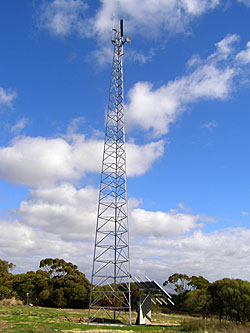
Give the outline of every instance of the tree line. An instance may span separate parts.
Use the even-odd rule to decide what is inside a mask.
[[[172,294],[175,304],[175,310],[186,312],[193,315],[194,314],[205,316],[215,315],[222,319],[226,319],[241,322],[250,321],[250,284],[248,281],[244,281],[240,279],[232,279],[226,278],[210,283],[208,280],[201,276],[192,276],[190,277],[184,274],[175,273],[168,278],[164,283],[164,285],[173,290],[173,294]]]
[[[25,304],[30,303],[41,306],[65,308],[88,308],[90,289],[90,283],[84,274],[78,270],[77,266],[62,259],[54,258],[47,258],[40,261],[39,269],[35,271],[28,271],[27,273],[13,274],[11,272],[15,265],[4,260],[0,260],[0,300],[14,298],[22,300]],[[211,283],[202,276],[188,276],[184,274],[175,273],[166,280],[163,285],[171,292],[175,305],[168,304],[168,310],[173,312],[180,311],[195,315],[209,316],[214,315],[218,317],[241,322],[250,321],[250,282],[237,279],[233,279],[225,278]],[[131,285],[131,304],[134,311],[137,307],[137,299],[141,292],[133,282]]]
[[[89,292],[90,288],[90,283],[83,273],[79,271],[77,266],[58,258],[47,258],[40,261],[39,269],[35,271],[28,271],[27,273],[17,274],[11,274],[10,272],[14,266],[13,264],[3,260],[0,260],[0,300],[14,297],[20,299],[25,303],[30,303],[34,305],[65,308],[84,308],[88,307]]]

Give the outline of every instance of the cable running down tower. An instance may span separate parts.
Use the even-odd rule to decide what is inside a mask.
[[[93,263],[89,309],[89,323],[105,317],[113,321],[118,321],[131,324],[130,278],[129,249],[127,199],[126,170],[125,135],[124,120],[124,100],[123,77],[123,50],[125,42],[130,42],[129,37],[123,38],[123,19],[120,22],[120,30],[113,29],[114,36],[112,41],[114,48],[111,80],[108,109],[106,121],[106,127],[104,148],[99,198]]]

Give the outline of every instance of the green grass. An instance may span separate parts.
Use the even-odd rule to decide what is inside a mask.
[[[118,332],[116,331],[145,332],[158,332],[162,331],[171,332],[180,332],[180,323],[183,317],[173,315],[159,314],[152,314],[152,326],[141,326],[137,325],[127,326],[110,326],[90,325],[86,325],[88,311],[79,309],[60,309],[37,307],[0,305],[0,332],[28,332],[32,333],[41,332],[70,332],[93,331],[98,332],[109,331]],[[132,321],[135,322],[136,313],[132,313]]]
[[[146,326],[138,325],[126,326],[86,325],[88,312],[87,310],[75,309],[59,309],[39,307],[15,306],[0,305],[0,332],[25,332],[32,333],[63,332],[80,332],[84,331],[91,332],[119,332],[123,331],[136,332],[167,332],[171,333],[182,332],[232,333],[250,333],[250,325],[244,325],[238,324],[228,321],[220,321],[214,318],[207,319],[197,318],[185,315],[157,313],[152,313],[152,326]],[[132,322],[136,321],[136,313],[132,312]]]

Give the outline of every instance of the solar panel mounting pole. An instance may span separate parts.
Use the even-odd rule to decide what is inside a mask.
[[[125,42],[130,42],[129,37],[123,38],[123,20],[120,20],[120,30],[113,29],[114,34],[112,42],[114,47],[111,81],[107,116],[103,157],[98,207],[98,211],[93,262],[91,284],[89,308],[89,322],[100,321],[100,318],[106,317],[111,321],[118,321],[131,324],[130,276],[129,247],[128,215],[127,208],[126,154],[125,147],[124,104],[123,71],[123,51]]]

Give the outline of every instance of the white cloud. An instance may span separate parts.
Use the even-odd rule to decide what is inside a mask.
[[[138,32],[144,35],[149,33],[154,35],[159,33],[163,30],[175,33],[184,31],[190,20],[200,16],[208,11],[213,9],[220,4],[220,0],[158,0],[153,2],[149,0],[144,0],[142,7],[140,0],[129,0],[125,1],[119,0],[102,0],[100,6],[97,10],[96,15],[91,18],[90,22],[84,16],[87,6],[86,1],[80,0],[54,0],[50,2],[43,1],[40,11],[40,26],[47,29],[52,33],[56,35],[64,35],[69,34],[75,31],[84,36],[92,34],[89,27],[90,24],[93,32],[101,37],[105,36],[111,30],[113,22],[113,17],[123,17],[126,22],[126,27],[129,31]]]
[[[216,49],[215,53],[211,55],[211,58],[215,58],[217,61],[220,60],[225,60],[229,58],[233,53],[234,55],[234,45],[238,40],[239,42],[239,36],[235,34],[230,34],[232,35],[228,35],[223,39],[219,42],[214,45],[216,45]]]
[[[250,230],[242,228],[237,229],[232,229],[217,231],[210,233],[205,233],[200,230],[194,232],[192,235],[179,237],[175,239],[169,239],[165,237],[152,236],[146,242],[144,238],[140,243],[133,244],[132,255],[132,266],[140,276],[148,275],[153,278],[157,277],[160,282],[166,280],[168,276],[176,272],[184,273],[190,275],[201,275],[212,281],[226,277],[246,279],[250,280],[250,269],[248,256],[250,249]]]
[[[200,230],[201,226],[197,221],[208,221],[212,218],[204,218],[200,215],[183,214],[173,210],[166,212],[152,212],[137,207],[142,203],[135,199],[130,199],[130,247],[132,274],[143,276],[147,275],[161,283],[170,275],[177,271],[191,275],[201,275],[213,281],[224,276],[237,278],[250,279],[250,267],[248,261],[248,254],[250,250],[250,230],[241,228],[223,230],[206,233]],[[98,190],[88,187],[77,190],[71,185],[66,183],[59,186],[30,191],[30,198],[22,202],[19,209],[15,211],[16,217],[15,221],[0,220],[0,227],[2,231],[0,235],[0,257],[6,260],[14,262],[17,266],[17,271],[25,271],[38,268],[39,260],[46,257],[59,257],[77,264],[82,271],[90,278],[94,243],[94,233],[96,225],[97,205]]]
[[[202,128],[212,129],[216,127],[217,127],[217,123],[214,119],[213,121],[211,121],[205,124],[201,125]]]
[[[250,62],[250,43],[249,41],[246,45],[246,49],[244,50],[243,50],[237,54],[236,59],[239,63],[245,64],[249,64]]]
[[[19,208],[11,212],[10,216],[15,215],[16,219],[15,221],[0,220],[0,226],[3,231],[0,236],[0,256],[19,265],[18,270],[27,270],[34,269],[40,259],[49,256],[59,257],[75,262],[80,265],[84,272],[90,274],[90,270],[92,257],[92,251],[94,244],[94,238],[96,223],[98,196],[98,190],[89,186],[78,190],[68,182],[61,185],[48,188],[41,188],[34,190],[30,190],[28,199],[22,201]],[[188,232],[192,229],[198,227],[197,222],[200,216],[194,216],[182,214],[172,211],[168,213],[160,212],[151,212],[136,208],[143,202],[133,198],[129,200],[131,234],[133,239],[137,236],[145,236],[146,234],[163,236],[164,234],[168,238],[172,235],[179,235]],[[136,240],[132,241],[132,246],[136,246]],[[29,260],[24,260],[28,255]]]
[[[93,251],[93,239],[90,243],[86,241],[84,234],[82,235],[84,240],[85,241],[77,242],[61,239],[60,235],[44,231],[41,227],[30,226],[20,222],[17,220],[12,222],[8,221],[0,220],[0,226],[1,230],[0,239],[0,257],[5,260],[12,262],[17,265],[16,272],[25,272],[32,269],[34,270],[38,269],[40,260],[47,257],[58,257],[78,264],[82,271],[88,273],[89,276]]]
[[[141,51],[137,50],[129,49],[127,50],[126,51],[126,58],[127,58],[132,62],[137,62],[141,64],[145,64],[152,61],[152,59],[155,53],[154,49],[150,49],[149,54],[145,54]]]
[[[21,118],[16,124],[11,127],[11,132],[15,134],[17,134],[21,132],[29,123],[29,120],[26,118]]]
[[[244,211],[242,211],[242,215],[246,216],[250,216],[250,212]]]
[[[98,191],[92,187],[88,187],[77,190],[70,184],[65,183],[57,187],[43,189],[31,190],[29,199],[22,201],[20,208],[15,211],[20,217],[20,222],[26,225],[42,228],[44,231],[59,235],[65,240],[82,240],[93,236],[97,213]]]
[[[191,208],[187,206],[187,205],[182,202],[179,202],[178,204],[178,208],[183,211],[189,213],[191,210]]]
[[[192,63],[189,62],[189,67],[192,67],[192,72],[187,75],[170,82],[156,89],[148,82],[139,82],[134,85],[128,93],[128,102],[126,106],[127,114],[127,121],[129,129],[138,127],[146,131],[150,131],[155,138],[165,134],[169,132],[169,127],[185,110],[188,104],[197,102],[201,100],[217,99],[224,100],[228,98],[233,87],[233,78],[237,75],[237,71],[234,65],[225,60],[233,50],[233,45],[238,39],[237,35],[228,36],[218,44],[217,42],[216,51],[206,59],[202,61],[199,57],[192,58]]]
[[[94,58],[100,66],[111,63],[112,62],[113,50],[111,46],[103,45],[102,47],[91,52],[90,55],[89,59],[90,61]]]
[[[2,162],[0,165],[0,176],[4,179],[15,183],[33,186],[46,186],[67,180],[78,181],[89,172],[100,172],[101,166],[103,147],[103,140],[92,139],[88,139],[83,135],[74,134],[70,136],[53,138],[35,137],[34,138],[25,136],[17,137],[13,140],[10,146],[0,148],[0,158]],[[155,161],[163,155],[164,151],[164,141],[161,140],[157,142],[152,142],[141,146],[131,143],[127,143],[127,168],[128,176],[140,176],[147,172]]]
[[[147,211],[143,209],[138,208],[131,211],[131,224],[133,233],[142,236],[148,235],[163,236],[167,238],[187,233],[191,231],[191,230],[200,226],[197,222],[201,219],[199,215],[196,216],[188,214],[184,214],[173,211],[168,212],[168,213],[160,211],[153,212],[151,211]]]
[[[67,128],[67,133],[70,135],[77,133],[81,124],[83,124],[85,122],[85,118],[83,117],[79,117],[72,119],[70,123]]]
[[[140,146],[133,143],[126,143],[127,153],[127,166],[128,176],[139,176],[145,174],[151,167],[154,162],[163,156],[164,152],[164,140],[158,140],[160,141],[153,142]]]
[[[12,103],[16,97],[17,95],[17,93],[13,91],[9,91],[9,92],[4,89],[1,86],[0,89],[0,106],[5,106],[12,107]]]
[[[11,144],[9,147],[2,147],[0,150],[0,155],[4,162],[0,167],[0,173],[1,177],[12,182],[32,186],[49,184],[62,179],[77,179],[80,175],[83,176],[85,171],[92,166],[91,160],[87,158],[85,170],[79,169],[79,165],[80,161],[77,161],[76,153],[79,149],[78,143],[72,144],[72,145],[62,138],[48,139],[41,137],[32,138],[30,137],[17,137]],[[92,142],[87,145],[86,150],[90,149]],[[74,155],[76,161],[70,160]],[[79,159],[85,159],[80,154]]]
[[[183,32],[191,20],[214,8],[219,5],[219,0],[158,0],[153,2],[150,0],[143,0],[143,7],[140,0],[129,0],[125,1],[121,0],[104,0],[93,21],[94,27],[97,34],[102,37],[111,29],[113,20],[113,14],[116,18],[123,17],[126,23],[126,31],[140,34],[147,37],[165,33],[167,31],[173,33]]]
[[[134,35],[138,34],[144,37],[148,38],[186,32],[189,28],[189,23],[194,19],[215,8],[220,4],[220,0],[159,0],[155,1],[147,0],[143,0],[143,7],[140,0],[102,0],[94,16],[90,17],[86,17],[86,11],[88,7],[85,0],[53,0],[49,2],[44,0],[41,5],[38,15],[38,24],[40,28],[47,29],[52,35],[65,36],[76,32],[81,37],[98,37],[98,46],[96,51],[91,54],[101,65],[107,63],[111,58],[107,57],[112,52],[111,48],[105,47],[111,35],[112,26],[119,27],[118,19],[124,18],[126,32]],[[153,54],[145,55],[141,53],[131,51],[130,60],[143,63],[151,60]]]
[[[69,34],[79,29],[78,25],[83,23],[83,16],[87,6],[82,0],[54,0],[51,2],[43,1],[40,9],[39,22],[38,20],[39,27],[49,30],[50,33],[54,35],[64,36]]]

